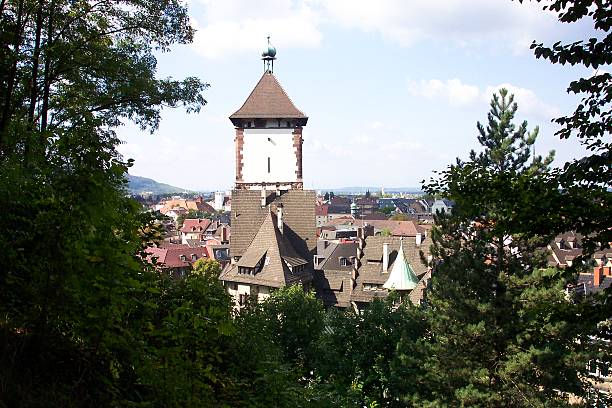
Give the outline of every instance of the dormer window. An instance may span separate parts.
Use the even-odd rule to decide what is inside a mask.
[[[350,260],[344,257],[340,257],[339,262],[340,260],[340,266],[350,266]]]
[[[184,255],[180,255],[180,260],[184,262],[186,261],[186,256]]]
[[[191,254],[191,259],[192,261],[196,261],[197,259],[197,255],[195,254]]]

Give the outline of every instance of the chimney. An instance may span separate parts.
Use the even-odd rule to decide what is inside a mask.
[[[283,219],[283,207],[281,203],[280,202],[277,206],[277,223],[278,229],[281,234],[283,234],[283,224],[284,226]]]
[[[421,233],[417,233],[416,236],[416,245],[419,246],[420,246],[423,240],[423,235]]]
[[[595,287],[599,287],[603,277],[603,272],[602,267],[596,267],[593,269],[594,273],[594,278],[593,283]]]
[[[389,244],[387,243],[383,243],[383,260],[382,258],[383,266],[383,272],[387,272],[388,268],[389,258],[389,249],[388,251]]]
[[[612,267],[602,267],[603,271],[603,276],[612,276]]]
[[[266,205],[266,190],[265,185],[262,185],[261,194],[261,206],[263,209]]]

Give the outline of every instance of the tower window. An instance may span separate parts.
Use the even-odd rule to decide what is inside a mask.
[[[268,157],[267,162],[267,170],[269,174],[271,171],[271,159],[272,158]]]

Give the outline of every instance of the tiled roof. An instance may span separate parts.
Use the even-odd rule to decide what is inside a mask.
[[[203,257],[206,258],[205,248],[201,247],[197,248],[193,248],[186,245],[175,245],[175,246],[163,248],[153,247],[148,248],[144,251],[148,254],[147,259],[151,263],[153,258],[157,259],[156,263],[163,268],[189,267],[194,261]],[[185,260],[180,259],[182,255]]]
[[[357,242],[342,242],[340,243],[333,243],[329,245],[333,250],[326,254],[325,258],[326,259],[319,263],[317,269],[326,270],[350,270],[353,268],[350,264],[347,266],[342,266],[340,262],[341,257],[352,263],[351,257],[356,257],[357,253]]]
[[[283,205],[284,234],[298,254],[305,259],[311,259],[316,245],[315,202],[315,195],[313,191],[295,189],[283,192],[278,198],[273,190],[267,194],[267,207],[261,207],[260,191],[254,190],[236,190],[232,192],[232,199],[233,203],[231,215],[232,221],[232,233],[230,243],[232,256],[242,256],[258,231],[264,219],[270,211],[269,206],[275,206],[280,203]]]
[[[351,283],[350,279],[351,275],[351,271],[340,271],[328,270],[326,271],[314,271],[313,275],[314,279],[313,282],[317,292],[318,297],[323,301],[326,306],[348,307],[350,304],[350,287]]]
[[[378,231],[388,229],[393,236],[415,237],[419,233],[425,233],[426,229],[421,227],[413,221],[375,220],[348,219],[342,218],[337,218],[331,220],[324,225],[328,226],[349,225],[356,227],[361,227],[365,224],[372,225]]]
[[[326,216],[328,213],[329,205],[317,205],[315,208],[315,212],[316,216]]]
[[[400,237],[370,236],[366,238],[363,250],[364,254],[361,258],[361,263],[359,268],[355,287],[351,296],[351,301],[362,302],[369,302],[376,298],[387,297],[388,291],[384,290],[365,290],[364,285],[379,285],[382,287],[388,279],[396,261],[400,244]],[[410,299],[422,299],[424,293],[411,293],[415,290],[422,291],[429,277],[428,272],[428,267],[422,263],[420,252],[421,250],[426,257],[429,253],[430,240],[426,239],[420,245],[416,245],[415,239],[410,238],[404,238],[403,247],[403,252],[406,260],[410,265],[419,281],[416,287],[410,294]],[[384,243],[389,244],[389,262],[387,272],[382,271],[383,265],[382,260]]]
[[[185,219],[182,227],[180,231],[184,233],[199,232],[203,233],[207,230],[211,223],[210,219]]]
[[[252,241],[246,249],[238,262],[222,272],[220,279],[224,281],[250,283],[273,287],[281,287],[298,282],[307,282],[312,280],[312,270],[307,267],[300,271],[292,271],[288,266],[295,267],[309,263],[298,255],[285,235],[281,234],[277,226],[278,221],[275,215],[269,212],[264,219]],[[253,274],[240,273],[240,267],[254,268],[259,264],[260,270]]]
[[[230,116],[230,119],[249,119],[253,118],[272,119],[292,118],[307,119],[303,112],[297,109],[275,77],[272,73],[266,72],[261,78],[245,102],[240,109]]]

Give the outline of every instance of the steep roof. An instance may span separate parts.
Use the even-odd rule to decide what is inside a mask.
[[[266,201],[269,205],[261,208],[260,190],[233,190],[232,195],[232,234],[230,242],[232,256],[242,256],[260,227],[264,219],[270,211],[267,206],[282,204],[283,208],[283,219],[285,226],[284,234],[300,256],[306,259],[311,259],[316,243],[315,208],[315,195],[313,191],[292,189],[282,193],[278,198],[273,190],[269,192]]]
[[[403,248],[403,240],[400,240],[400,247],[392,269],[386,282],[384,283],[383,288],[387,289],[404,290],[411,290],[415,288],[419,281],[413,269],[405,258]]]
[[[254,118],[269,119],[291,118],[302,119],[307,119],[303,112],[297,109],[278,81],[272,73],[266,71],[240,109],[230,116],[230,119],[250,119]]]
[[[312,279],[311,271],[307,269],[302,271],[294,272],[288,267],[307,265],[307,261],[298,255],[285,235],[281,234],[277,226],[277,217],[270,211],[264,219],[252,241],[236,265],[223,271],[220,279],[226,281],[251,283],[274,287],[281,287],[298,282],[306,282]],[[259,264],[262,268],[253,275],[239,273],[239,267],[254,268]]]

